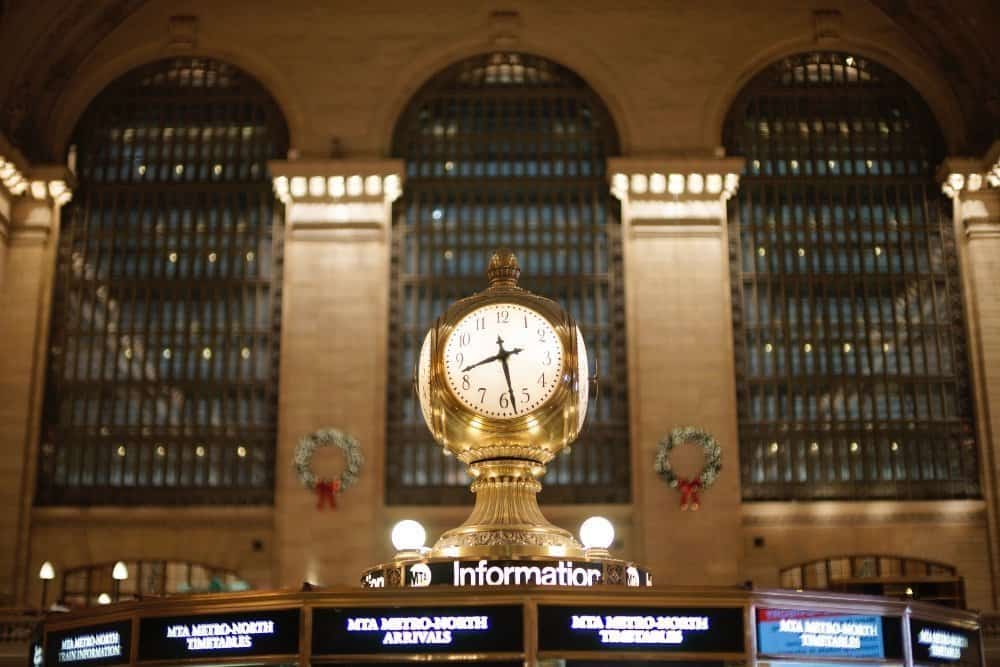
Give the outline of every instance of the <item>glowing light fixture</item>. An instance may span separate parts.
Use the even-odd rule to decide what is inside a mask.
[[[430,550],[425,546],[426,536],[426,531],[420,523],[411,519],[404,519],[395,524],[391,533],[391,540],[397,551],[396,558],[417,558]]]
[[[614,541],[615,531],[612,523],[604,517],[598,516],[594,516],[585,520],[580,527],[580,539],[582,543],[587,550],[589,555],[595,552],[602,552],[606,554],[608,549]]]

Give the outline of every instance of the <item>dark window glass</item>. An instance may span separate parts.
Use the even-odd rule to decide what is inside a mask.
[[[874,595],[906,600],[921,600],[952,607],[965,608],[964,580],[953,566],[934,562],[888,555],[854,555],[830,557],[793,566],[780,571],[781,587],[795,589],[829,590],[847,593]]]
[[[550,61],[522,54],[493,53],[467,59],[441,72],[417,93],[397,125],[393,153],[406,161],[407,178],[403,196],[396,206],[393,248],[387,433],[387,500],[396,504],[444,504],[468,501],[465,467],[443,456],[423,424],[412,385],[413,368],[425,332],[451,302],[485,288],[485,268],[492,249],[504,246],[514,249],[523,270],[521,286],[559,301],[579,322],[591,356],[591,372],[601,372],[600,399],[590,403],[587,427],[570,455],[550,464],[543,494],[550,502],[625,502],[629,496],[628,437],[624,315],[618,211],[605,178],[605,159],[618,150],[617,134],[604,104],[577,75]]]
[[[39,504],[137,504],[271,503],[273,495],[282,223],[265,162],[287,153],[287,128],[273,100],[254,80],[228,64],[181,57],[142,67],[114,82],[95,99],[78,125],[74,139],[80,187],[63,213],[54,283],[48,368],[38,482]]]
[[[934,169],[943,156],[943,140],[926,105],[906,82],[877,64],[860,57],[834,53],[812,53],[781,60],[750,82],[732,109],[726,127],[726,149],[748,159],[737,197],[729,205],[743,498],[747,500],[846,498],[961,498],[979,495],[976,449],[955,246],[948,203],[934,179]]]
[[[147,560],[143,561],[122,561],[126,568],[127,578],[116,582],[113,576],[115,563],[92,564],[68,570],[63,574],[61,601],[71,608],[93,606],[113,601],[117,591],[118,600],[140,600],[144,598],[183,594],[244,591],[250,589],[249,585],[233,571],[192,562],[180,561]]]

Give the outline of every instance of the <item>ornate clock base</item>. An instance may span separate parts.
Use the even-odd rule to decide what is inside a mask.
[[[536,497],[542,486],[538,479],[544,472],[544,467],[536,462],[524,460],[492,460],[473,463],[470,467],[470,473],[475,479],[471,486],[472,492],[476,494],[476,503],[471,515],[462,525],[443,534],[432,549],[432,557],[483,557],[494,558],[542,556],[560,558],[582,558],[585,551],[569,532],[550,523],[541,512]]]

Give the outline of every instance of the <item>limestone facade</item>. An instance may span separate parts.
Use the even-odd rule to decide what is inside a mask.
[[[64,156],[75,124],[92,98],[108,83],[135,66],[180,53],[217,57],[243,68],[269,89],[286,115],[293,147],[287,159],[270,163],[277,191],[287,207],[275,506],[256,508],[53,508],[32,506],[52,274],[60,208],[74,185],[65,169],[27,160],[3,139],[0,156],[23,176],[0,187],[0,428],[0,493],[8,510],[0,522],[0,592],[19,602],[38,599],[36,572],[44,559],[63,569],[126,558],[191,560],[234,569],[257,587],[294,587],[307,580],[318,584],[354,584],[361,569],[390,556],[389,530],[397,518],[420,518],[432,539],[465,518],[465,507],[397,507],[383,503],[391,203],[405,186],[404,166],[389,153],[394,124],[414,92],[435,72],[463,57],[501,48],[549,57],[580,74],[608,104],[621,137],[622,155],[608,160],[609,187],[622,202],[630,382],[632,503],[613,506],[544,507],[548,518],[573,531],[587,515],[603,513],[619,526],[618,551],[651,567],[660,583],[777,585],[779,568],[824,556],[876,553],[909,556],[950,563],[965,577],[969,607],[997,609],[1000,448],[1000,201],[999,147],[969,156],[970,136],[979,136],[944,70],[874,3],[851,0],[781,6],[762,0],[735,3],[519,2],[504,6],[449,0],[417,4],[385,0],[359,5],[308,2],[153,0],[136,6],[90,50],[34,121],[48,155]],[[901,74],[924,96],[940,125],[952,156],[940,173],[953,198],[973,367],[984,493],[981,501],[897,502],[740,503],[725,199],[736,190],[742,163],[721,150],[722,125],[731,101],[754,74],[784,55],[822,48],[866,55]],[[291,454],[298,438],[324,425],[343,428],[362,440],[367,463],[359,483],[343,496],[338,511],[318,513],[291,471]],[[723,443],[726,470],[699,512],[685,512],[651,469],[658,439],[673,426],[691,423],[707,428]],[[687,189],[672,199],[688,206],[657,206],[662,197],[634,183],[653,174],[677,174]],[[1,48],[12,53],[0,72],[0,85],[14,84],[16,54],[30,51],[31,33],[13,35]],[[308,184],[337,178],[375,184],[344,200]],[[718,174],[720,188],[689,188],[686,183]],[[9,26],[28,19],[24,5],[13,4]]]

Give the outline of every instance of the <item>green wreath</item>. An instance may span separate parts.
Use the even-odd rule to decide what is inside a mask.
[[[359,441],[350,435],[335,429],[320,429],[309,435],[302,438],[297,444],[294,454],[294,467],[299,480],[305,488],[316,491],[318,495],[318,508],[326,502],[335,507],[335,495],[345,490],[357,482],[364,459]],[[346,459],[346,464],[342,473],[334,479],[319,478],[312,470],[311,463],[315,449],[328,446],[336,446],[344,452]]]
[[[683,482],[689,482],[694,480],[680,480],[672,468],[670,460],[671,453],[677,445],[687,443],[696,445],[702,448],[705,458],[705,463],[697,479],[701,489],[706,489],[713,485],[717,479],[722,468],[722,453],[720,444],[706,431],[693,427],[680,427],[672,430],[668,436],[660,440],[654,466],[657,474],[670,486],[676,488]]]

